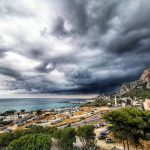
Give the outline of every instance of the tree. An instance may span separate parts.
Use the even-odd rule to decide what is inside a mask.
[[[25,109],[21,109],[20,113],[21,111],[21,114],[25,113]]]
[[[49,150],[51,146],[52,140],[51,142],[51,137],[49,135],[45,134],[35,134],[33,135],[27,135],[23,136],[20,138],[10,143],[7,149],[8,150],[20,150],[18,149],[23,150]]]
[[[143,118],[144,122],[145,122],[143,130],[143,137],[141,137],[145,140],[150,140],[150,112],[148,111],[144,111]]]
[[[56,135],[53,137],[57,139],[57,145],[60,150],[72,150],[74,147],[73,143],[77,142],[76,141],[76,133],[75,129],[68,127],[69,128],[65,128],[62,130],[57,130],[54,135]]]
[[[85,150],[89,150],[92,149],[90,150],[96,149],[96,147],[94,143],[95,138],[94,127],[95,126],[90,125],[86,125],[82,127],[79,127],[77,131],[77,135],[78,135],[80,139],[83,144],[83,149]]]
[[[36,111],[37,116],[38,115],[41,115],[43,113],[42,110],[41,111],[40,109]]]
[[[129,144],[131,144],[135,145],[136,149],[139,146],[141,146],[140,139],[141,137],[142,139],[142,131],[144,127],[145,123],[143,119],[143,111],[136,108],[123,108],[125,109],[121,109],[110,112],[104,118],[112,124],[112,130],[115,137],[123,142],[124,150],[127,145],[127,149],[129,150]]]
[[[8,110],[10,111],[6,111],[1,115],[7,116],[8,115],[12,115],[17,111],[15,110]]]
[[[50,134],[48,135],[52,136],[54,135],[54,131],[55,133],[58,129],[54,127],[47,127],[45,128],[41,126],[36,126],[38,127],[33,127],[29,129],[23,130],[17,130],[13,132],[8,133],[4,133],[0,134],[0,150],[2,147],[6,147],[14,140],[16,140],[22,137],[23,136],[31,134]]]

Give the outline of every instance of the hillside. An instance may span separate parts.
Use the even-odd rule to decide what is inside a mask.
[[[145,69],[140,78],[141,79],[132,82],[126,83],[123,84],[120,90],[120,95],[124,96],[128,96],[135,97],[133,96],[144,98],[142,99],[149,98],[150,98],[150,69],[146,69],[146,71]]]
[[[144,100],[147,98],[150,98],[150,89],[134,89],[130,91],[125,94],[121,95],[124,97],[125,95],[125,97],[129,97],[130,96],[132,98],[136,96],[137,97],[139,97]]]

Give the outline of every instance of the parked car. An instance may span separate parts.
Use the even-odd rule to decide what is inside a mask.
[[[101,127],[100,124],[96,124],[94,127],[96,128],[100,128]]]
[[[104,139],[108,137],[107,136],[110,132],[110,130],[105,130],[101,132],[98,138],[100,139]]]
[[[10,129],[5,129],[4,132],[9,133],[7,132],[12,132],[12,130]]]
[[[41,123],[47,123],[49,121],[47,120],[41,120]]]
[[[71,124],[67,124],[66,127],[71,127]]]
[[[31,128],[35,126],[36,126],[36,124],[32,124],[25,127],[26,128]]]
[[[106,126],[102,123],[99,125],[102,127]]]
[[[34,119],[35,120],[39,119],[39,116],[35,116]]]
[[[104,133],[109,134],[111,131],[107,129],[108,130],[106,130],[100,133]]]
[[[19,122],[17,125],[17,126],[21,126],[25,124],[23,122]]]
[[[53,121],[52,120],[51,125],[59,123],[57,121]]]
[[[100,126],[103,127],[107,125],[106,123],[100,123]]]
[[[115,143],[115,141],[111,138],[106,138],[105,141],[107,143]]]
[[[98,137],[98,139],[103,139],[107,138],[107,135],[100,134]]]

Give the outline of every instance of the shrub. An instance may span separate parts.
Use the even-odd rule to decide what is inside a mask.
[[[13,132],[9,133],[6,133],[0,134],[0,148],[3,147],[5,147],[9,145],[9,143],[16,139],[18,139],[23,136],[25,135],[34,134],[41,134],[39,133],[44,134],[46,134],[53,135],[54,133],[57,129],[58,128],[51,128],[49,127],[45,128],[41,126],[36,126],[38,127],[33,127],[29,129],[21,130],[17,130]]]
[[[50,136],[47,134],[36,134],[32,135],[27,135],[23,136],[20,138],[10,143],[7,149],[8,150],[49,150],[51,146],[52,141]]]

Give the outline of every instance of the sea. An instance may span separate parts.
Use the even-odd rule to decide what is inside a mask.
[[[82,105],[84,102],[85,104],[85,99],[73,99],[51,98],[19,98],[15,99],[15,98],[10,99],[12,98],[6,99],[0,99],[0,113],[2,113],[9,110],[14,110],[19,111],[23,109],[27,111],[32,111],[42,109],[54,109],[69,108],[76,107]]]

